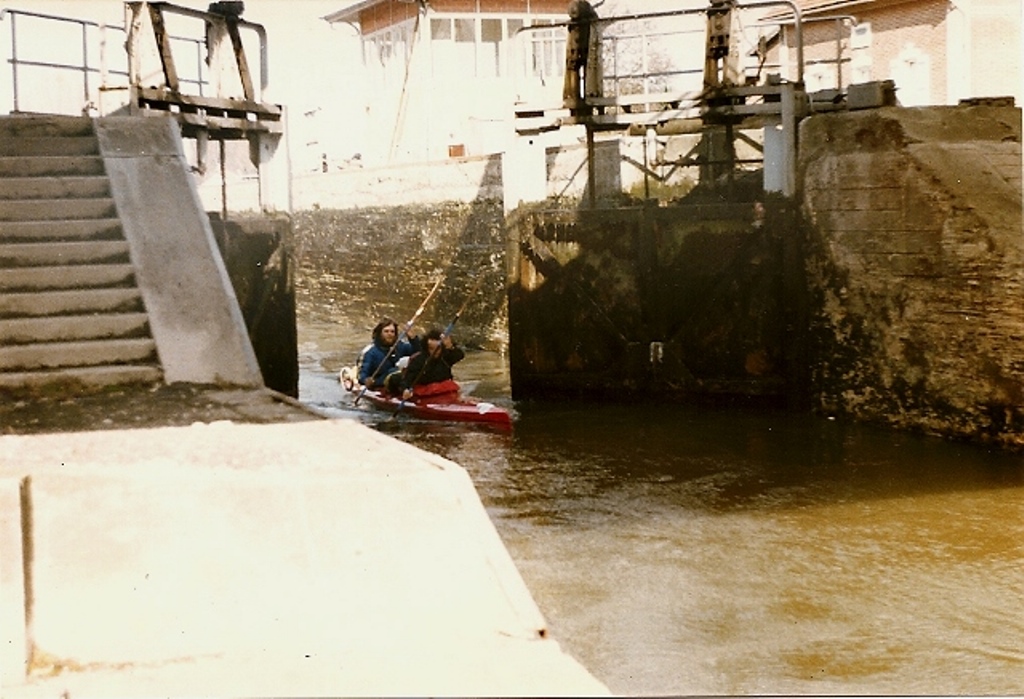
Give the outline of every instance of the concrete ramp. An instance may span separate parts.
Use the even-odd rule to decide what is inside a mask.
[[[110,187],[129,247],[136,278],[149,315],[150,328],[167,383],[182,382],[254,386],[263,385],[259,367],[232,287],[184,154],[178,124],[168,118],[111,117],[96,119],[95,128]]]
[[[0,641],[3,696],[142,696],[575,695],[604,694],[608,691],[547,636],[544,621],[488,517],[464,469],[348,420],[274,425],[199,424],[189,427],[34,436],[0,436]],[[27,527],[31,534],[27,577],[23,572],[20,540]],[[30,492],[30,523],[25,525],[25,497],[19,506],[19,487]],[[30,652],[30,675],[24,675],[25,648]]]

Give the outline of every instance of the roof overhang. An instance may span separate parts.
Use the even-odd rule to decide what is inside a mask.
[[[350,23],[357,22],[361,11],[379,3],[383,0],[362,0],[349,5],[344,8],[328,14],[321,18],[330,23]]]
[[[795,0],[802,17],[812,17],[821,15],[842,14],[858,9],[880,9],[900,5],[915,0]],[[765,15],[765,19],[777,20],[792,16],[792,12],[785,10],[776,10]]]

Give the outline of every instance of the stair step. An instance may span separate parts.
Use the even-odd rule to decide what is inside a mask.
[[[108,219],[116,216],[116,208],[112,198],[48,199],[36,199],[0,201],[0,221],[19,222],[48,221],[57,220]]]
[[[156,344],[151,338],[130,338],[128,339],[92,340],[0,346],[0,371],[30,371],[39,369],[156,362]]]
[[[120,313],[67,316],[54,316],[42,318],[28,318],[0,319],[0,346],[101,339],[150,337],[147,313]]]
[[[52,115],[48,116],[36,115],[13,115],[0,118],[0,139],[5,140],[9,138],[36,137],[85,136],[94,134],[93,120],[89,117]]]
[[[127,286],[134,282],[134,270],[130,264],[111,264],[109,265],[83,265],[44,267],[0,268],[0,292],[39,290],[72,289]]]
[[[104,160],[98,156],[0,156],[0,177],[32,177],[78,175],[105,175]]]
[[[20,156],[95,155],[99,153],[98,139],[92,134],[84,136],[25,136],[21,135],[0,139],[0,156]]]
[[[0,178],[0,200],[79,198],[110,197],[109,179],[104,176],[40,177],[8,177]]]
[[[155,365],[106,365],[55,369],[25,372],[0,372],[0,390],[13,393],[38,391],[47,387],[53,387],[55,392],[65,394],[107,386],[131,384],[156,384],[161,382],[163,377],[162,369]]]
[[[24,293],[15,293],[0,295],[0,318],[39,317],[81,314],[125,312],[141,312],[145,311],[140,291],[134,287],[121,288],[49,291]]]
[[[129,261],[129,246],[126,240],[105,241],[26,243],[0,243],[0,267],[37,266],[55,266],[81,264],[123,263]]]
[[[116,218],[92,219],[37,221],[0,221],[0,243],[39,242],[49,242],[87,240],[124,240],[120,219]]]

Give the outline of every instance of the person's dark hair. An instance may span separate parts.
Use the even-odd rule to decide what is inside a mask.
[[[380,340],[383,329],[394,324],[397,332],[397,322],[389,317],[382,317],[378,323],[374,328],[372,332],[372,338],[374,342],[378,342]]]
[[[424,337],[424,342],[431,339],[441,341],[442,331],[439,327],[431,327],[427,332]]]

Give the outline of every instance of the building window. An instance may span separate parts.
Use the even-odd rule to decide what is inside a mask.
[[[517,42],[526,48],[526,61],[535,67],[526,69],[534,75],[561,76],[565,42],[563,30],[555,29],[517,34],[528,22],[524,18],[482,17],[435,17],[430,19],[430,37],[432,70],[435,77],[465,77],[468,71],[472,77],[495,78],[509,74],[514,56],[513,43]]]
[[[564,74],[564,67],[566,44],[565,30],[560,28],[532,30],[526,33],[526,38],[530,42],[528,74],[544,81],[550,78],[561,78]],[[539,22],[536,24],[546,24],[549,22]]]
[[[480,25],[481,33],[479,49],[477,56],[477,76],[482,77],[496,77],[501,73],[500,62],[500,55],[503,36],[502,19],[481,19]]]
[[[458,18],[454,20],[455,24],[455,41],[463,43],[474,43],[476,39],[475,27],[476,23],[475,19],[469,18]]]
[[[435,41],[448,41],[452,40],[452,30],[451,19],[446,18],[442,19],[432,19],[430,23],[431,31],[431,39]]]
[[[872,63],[871,56],[872,34],[870,22],[863,22],[852,28],[850,42],[851,64],[852,74],[849,81],[855,84],[871,82],[871,69]]]
[[[431,19],[431,52],[433,73],[435,77],[465,76],[467,66],[473,67],[471,74],[475,74],[476,58],[476,21],[472,18],[453,18],[443,17]]]

